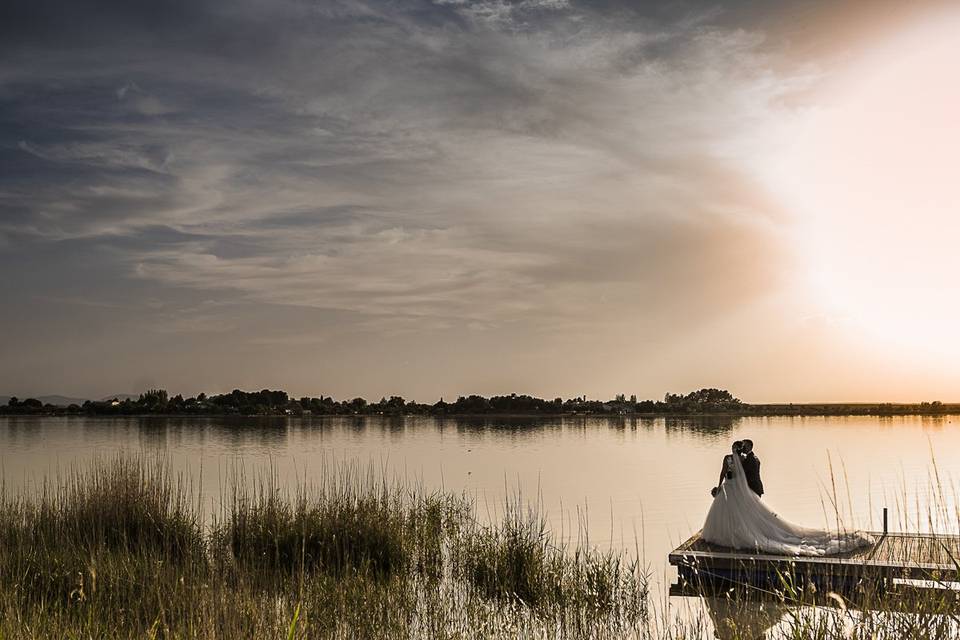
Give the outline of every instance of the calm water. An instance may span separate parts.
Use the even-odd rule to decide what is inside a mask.
[[[224,474],[240,460],[247,472],[273,467],[285,483],[317,473],[326,460],[371,462],[390,473],[421,482],[426,487],[468,492],[478,500],[481,515],[500,512],[506,492],[536,500],[538,495],[556,533],[577,535],[579,517],[585,513],[590,544],[639,549],[654,576],[656,595],[674,580],[675,572],[666,565],[666,553],[702,526],[722,458],[734,440],[750,437],[761,460],[766,491],[764,500],[788,520],[819,526],[835,521],[834,494],[843,519],[864,528],[879,529],[881,507],[890,507],[892,529],[957,531],[955,480],[960,479],[960,416],[876,418],[612,419],[598,418],[526,419],[334,418],[277,419],[137,418],[0,418],[0,462],[7,492],[34,485],[44,476],[85,461],[119,452],[163,452],[175,468],[200,476],[207,503],[215,510]],[[939,522],[928,522],[929,504],[950,515]],[[937,473],[944,491],[942,500],[931,484]]]

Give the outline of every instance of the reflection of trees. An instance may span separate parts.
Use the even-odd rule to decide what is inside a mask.
[[[193,432],[194,437],[205,434],[234,443],[257,442],[276,444],[287,438],[292,431],[321,432],[337,430],[359,433],[369,430],[394,433],[422,429],[440,431],[451,429],[463,433],[494,433],[506,435],[531,435],[551,432],[584,433],[603,430],[648,430],[662,425],[669,431],[687,432],[704,435],[721,436],[735,429],[741,418],[726,416],[698,416],[679,418],[622,416],[601,417],[597,416],[442,416],[438,417],[393,415],[369,416],[223,416],[87,416],[76,418],[80,427],[91,432],[137,428],[141,437],[161,444],[170,437]],[[6,427],[12,431],[20,429],[35,431],[38,423],[35,417],[5,417]]]
[[[694,416],[696,417],[668,418],[663,419],[667,431],[678,431],[709,435],[725,435],[731,433],[741,421],[742,417],[724,416]]]
[[[208,418],[172,417],[144,417],[136,419],[141,435],[159,439],[172,435],[189,434],[194,438],[199,427],[201,432],[210,434],[214,439],[229,442],[233,447],[254,443],[265,446],[275,446],[284,443],[289,436],[290,420],[276,416],[254,416],[248,417],[228,416]]]
[[[559,419],[522,416],[492,417],[473,416],[445,418],[444,424],[453,424],[458,431],[468,433],[491,432],[512,433],[539,430],[550,430],[558,428],[563,422]]]

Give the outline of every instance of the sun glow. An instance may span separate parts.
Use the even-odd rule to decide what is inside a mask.
[[[778,159],[771,173],[774,192],[798,220],[797,242],[806,275],[826,313],[872,335],[879,344],[947,355],[960,355],[960,189],[960,13],[952,12],[913,25],[833,76],[816,109],[804,116],[786,153]]]

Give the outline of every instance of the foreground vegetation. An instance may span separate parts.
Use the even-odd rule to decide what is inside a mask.
[[[477,521],[472,503],[460,495],[425,492],[385,481],[369,470],[350,465],[326,469],[316,485],[303,485],[288,493],[270,475],[250,478],[238,471],[229,478],[217,511],[204,521],[200,499],[189,478],[174,476],[162,461],[120,458],[46,482],[37,493],[0,497],[0,638],[642,638],[646,640],[779,638],[932,639],[960,637],[960,605],[955,591],[869,591],[864,584],[849,593],[825,593],[792,584],[787,576],[773,587],[747,592],[694,590],[684,604],[652,602],[642,568],[621,553],[601,553],[584,546],[565,548],[553,541],[541,516],[518,498],[507,503],[503,516],[487,526]]]
[[[512,502],[500,522],[485,527],[474,519],[472,505],[460,495],[426,493],[378,480],[354,467],[330,469],[318,486],[302,487],[293,495],[281,491],[271,479],[235,476],[212,523],[203,525],[197,497],[184,477],[173,477],[162,463],[122,458],[47,484],[36,496],[3,497],[0,510],[0,638],[122,638],[133,637],[234,638],[403,637],[450,638],[539,636],[620,637],[638,633],[646,621],[646,581],[635,562],[586,548],[564,549],[553,542],[540,515]]]

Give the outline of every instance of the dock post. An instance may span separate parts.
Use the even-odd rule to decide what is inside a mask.
[[[888,510],[885,506],[883,509],[883,534],[886,535],[888,531]]]

